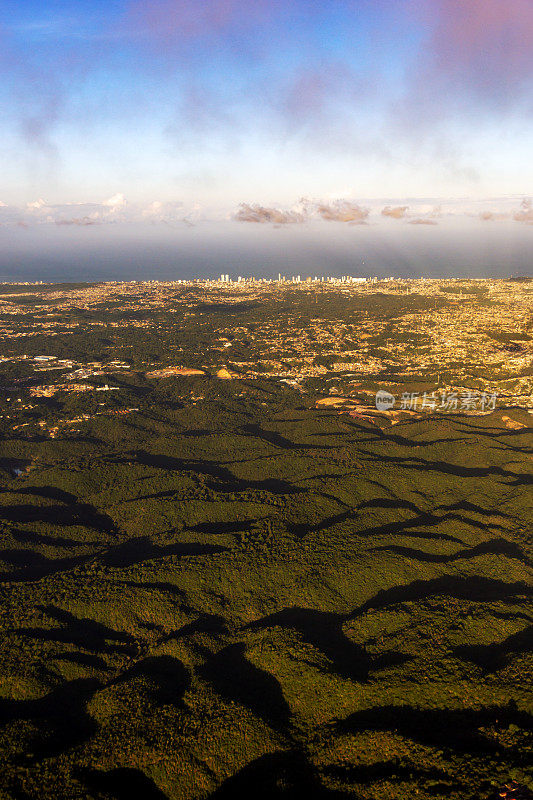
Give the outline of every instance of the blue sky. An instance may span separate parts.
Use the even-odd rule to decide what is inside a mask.
[[[43,202],[29,214],[57,222],[74,203],[71,219],[182,218],[229,219],[241,203],[264,208],[296,208],[301,198],[308,198],[307,210],[342,200],[363,206],[373,199],[435,198],[435,208],[442,199],[514,197],[512,206],[502,205],[501,214],[518,215],[521,201],[533,191],[531,157],[533,3],[529,0],[260,0],[253,3],[237,0],[46,0],[9,0],[1,4],[0,150],[3,164],[0,197],[5,208],[24,208],[42,198]],[[500,213],[496,202],[490,213]]]

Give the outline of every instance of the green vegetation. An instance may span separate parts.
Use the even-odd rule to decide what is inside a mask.
[[[201,365],[224,310],[207,302],[199,315],[185,319],[182,312],[150,328],[77,328],[42,341],[6,338],[4,351],[105,355],[138,365],[129,372],[88,378],[95,386],[112,381],[118,391],[29,397],[32,382],[16,384],[19,393],[2,391],[0,461],[0,629],[0,796],[14,800],[40,798],[110,800],[136,796],[162,800],[244,797],[405,798],[478,800],[512,779],[533,790],[531,515],[531,416],[522,410],[508,410],[516,424],[507,428],[502,410],[480,417],[440,414],[378,425],[331,408],[315,410],[321,378],[303,394],[269,377],[221,382],[211,375],[148,380],[139,365],[145,357],[176,364],[168,347],[182,347],[187,365]],[[284,306],[296,318],[307,313],[307,295],[239,305],[236,325],[254,325]],[[335,314],[360,315],[359,301],[337,298]],[[419,307],[420,299],[413,295],[385,302],[386,314],[400,314],[403,300]],[[5,385],[19,378],[3,368]]]

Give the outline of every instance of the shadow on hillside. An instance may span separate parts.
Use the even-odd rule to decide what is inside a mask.
[[[115,532],[115,524],[109,516],[99,512],[89,504],[79,502],[75,496],[53,487],[27,488],[17,490],[16,495],[31,496],[43,499],[57,501],[54,505],[36,505],[30,504],[0,506],[0,518],[20,524],[24,523],[41,522],[59,526],[66,526],[77,525],[94,529],[102,533]]]
[[[318,611],[296,607],[292,607],[280,611],[249,624],[247,628],[253,630],[277,627],[294,630],[299,633],[303,641],[318,649],[331,663],[331,671],[345,678],[361,682],[368,679],[371,660],[362,646],[351,641],[342,630],[342,625],[346,619],[346,615]]]
[[[21,628],[15,629],[16,633],[26,636],[34,640],[54,642],[73,645],[99,654],[121,654],[134,657],[137,653],[137,647],[133,638],[130,634],[123,632],[118,632],[103,624],[90,619],[79,618],[67,611],[49,605],[36,607],[53,621],[61,623],[62,627],[44,628]]]
[[[221,615],[206,613],[201,613],[196,619],[167,634],[162,638],[161,642],[176,641],[184,640],[188,650],[195,653],[203,662],[213,658],[214,651],[219,650],[230,631],[226,620]]]
[[[530,565],[531,561],[517,544],[500,538],[492,540],[458,552],[453,554],[434,554],[413,548],[405,547],[398,545],[385,545],[372,548],[370,552],[393,552],[415,561],[431,563],[451,563],[458,560],[469,559],[488,554],[501,555],[518,560],[526,565]]]
[[[477,576],[462,577],[450,575],[428,580],[418,580],[408,584],[395,586],[381,591],[347,616],[348,619],[359,617],[370,609],[377,609],[408,601],[424,600],[430,597],[441,595],[471,601],[491,602],[495,601],[514,602],[525,596],[533,597],[533,587],[523,582],[507,583],[499,580]]]
[[[50,545],[62,549],[73,549],[96,544],[93,542],[89,542],[81,540],[77,540],[59,536],[38,532],[34,530],[28,531],[11,529],[10,534],[16,541],[22,544],[39,545],[39,544]]]
[[[533,730],[533,719],[529,713],[519,711],[511,700],[507,706],[488,707],[481,710],[419,709],[408,705],[375,707],[354,713],[334,726],[337,733],[355,733],[365,731],[392,731],[399,735],[422,744],[463,753],[500,753],[501,747],[497,739],[486,735],[483,729],[493,727],[505,730],[512,723],[529,731]],[[511,753],[506,750],[504,758],[508,759]],[[515,755],[518,760],[522,757],[518,751]]]
[[[228,470],[223,470],[230,477],[223,479],[218,478],[215,480],[202,480],[205,486],[218,493],[234,493],[252,490],[268,492],[272,494],[280,495],[303,494],[305,490],[294,486],[289,482],[278,479],[270,478],[258,481],[239,479],[235,478]],[[172,490],[162,491],[155,493],[137,496],[126,501],[132,503],[148,499],[152,499],[173,498],[179,491],[174,489]],[[195,469],[195,475],[202,475],[203,470],[199,469]]]
[[[355,423],[350,426],[371,435],[360,440],[356,439],[351,441],[363,441],[368,443],[379,442],[390,442],[397,445],[407,447],[425,447],[440,444],[453,444],[469,441],[468,437],[450,437],[431,439],[413,439],[405,437],[399,434],[393,434],[389,432],[389,428],[384,430],[374,425],[370,428],[365,428]]]
[[[418,768],[411,764],[403,765],[394,760],[359,765],[346,764],[330,766],[324,769],[324,774],[346,784],[360,784],[366,787],[370,784],[381,781],[396,782],[408,782],[418,789],[427,781],[431,782],[431,795],[440,792],[442,796],[446,796],[451,790],[459,790],[465,786],[449,777],[446,772],[437,768]]]
[[[59,572],[66,571],[84,563],[93,558],[92,554],[66,558],[49,559],[39,554],[26,550],[12,550],[0,551],[0,559],[5,562],[15,567],[25,565],[20,569],[13,569],[12,571],[0,573],[0,582],[32,582]]]
[[[24,748],[26,752],[33,754],[27,758],[33,761],[58,755],[88,740],[97,730],[97,726],[86,710],[87,704],[101,686],[100,682],[94,679],[79,679],[60,685],[42,698],[31,700],[16,700],[0,699],[0,724],[4,725],[12,721],[29,721],[37,728],[31,732],[32,740]]]
[[[246,658],[244,643],[238,643],[227,646],[209,658],[205,664],[197,672],[203,679],[208,681],[223,698],[247,707],[255,715],[276,730],[285,731],[289,724],[291,713],[278,682],[273,676],[257,667]]]
[[[505,667],[513,655],[533,652],[533,626],[528,626],[522,630],[509,636],[501,642],[488,645],[462,645],[454,648],[454,654],[462,660],[472,662],[479,666],[486,673],[495,672]]]
[[[190,686],[191,681],[189,672],[180,660],[169,655],[147,657],[137,662],[130,668],[125,671],[114,681],[115,685],[126,683],[134,679],[140,678],[147,684],[149,693],[154,702],[184,708],[183,697]]]
[[[285,798],[295,800],[299,798],[341,800],[349,797],[353,799],[353,795],[327,789],[321,785],[314,769],[300,751],[279,751],[262,756],[243,767],[239,772],[225,780],[223,784],[209,796],[209,800],[233,800],[238,797],[253,798],[257,800],[276,800],[276,798]]]
[[[492,426],[490,429],[488,426],[480,427],[467,422],[463,417],[455,420],[461,428],[472,430],[477,435],[485,437],[496,441],[499,445],[501,437],[506,440],[526,435],[531,436],[533,428],[529,427],[520,428],[515,430],[502,427]],[[525,447],[523,448],[518,446],[511,449],[516,450],[526,453],[531,453],[531,448]],[[508,445],[507,440],[502,443]]]
[[[185,601],[187,594],[177,586],[169,582],[151,582],[131,581],[125,580],[116,582],[122,585],[145,590],[149,592],[156,590],[168,594],[174,598],[179,602],[179,608],[184,612],[191,612],[192,608]]]
[[[472,512],[481,516],[498,517],[505,519],[512,519],[511,515],[507,514],[496,509],[486,509],[479,505],[466,500],[462,500],[448,505],[443,505],[437,506],[437,509],[442,509],[448,511],[463,511]]]
[[[479,478],[492,476],[509,479],[502,482],[506,485],[513,486],[531,485],[533,481],[533,475],[526,473],[516,473],[498,466],[478,467],[471,467],[440,461],[432,461],[424,458],[393,456],[382,453],[378,454],[365,450],[359,450],[360,454],[366,456],[369,461],[393,464],[405,469],[411,469],[416,471],[435,472],[445,475],[450,475],[462,478]]]
[[[200,523],[192,527],[191,530],[202,533],[206,533],[212,535],[237,534],[251,531],[253,526],[266,518],[260,519],[256,518],[255,519],[243,521],[219,522],[210,522]]]
[[[440,524],[446,517],[438,517],[429,512],[421,512],[415,517],[401,521],[395,521],[364,529],[353,530],[353,534],[360,537],[381,536],[409,531],[408,535],[454,542],[458,544],[464,544],[462,540],[450,534],[439,532],[423,532],[410,530],[421,526],[428,527],[434,527]],[[303,538],[311,533],[320,532],[340,523],[357,518],[357,510],[350,509],[340,514],[326,518],[319,523],[311,525],[307,524],[298,524],[289,526],[290,531],[300,538]],[[396,508],[401,509],[406,508],[401,501]]]
[[[274,494],[295,494],[303,491],[289,482],[274,478],[268,478],[256,481],[236,478],[230,470],[220,464],[205,460],[182,459],[162,454],[152,454],[142,450],[124,456],[111,459],[112,463],[130,464],[134,462],[145,466],[185,473],[192,473],[200,478],[211,489],[218,492],[238,492],[252,489],[267,491]],[[169,491],[140,496],[132,501],[153,498],[169,497],[176,494],[174,489]]]
[[[6,473],[0,477],[4,478],[5,476],[12,477],[18,477],[24,474],[32,464],[31,460],[16,458],[0,458],[0,473]]]
[[[101,560],[105,565],[115,567],[129,567],[150,560],[173,556],[183,557],[188,556],[211,555],[228,551],[228,548],[217,545],[181,542],[163,546],[154,545],[150,538],[145,536],[131,539],[116,547],[109,550],[101,556]]]
[[[76,652],[62,652],[51,656],[51,660],[73,663],[83,667],[105,671],[109,671],[110,669],[104,659],[98,656],[86,653]]]
[[[107,771],[84,769],[77,769],[76,776],[92,792],[96,792],[114,800],[130,800],[136,796],[145,800],[168,800],[167,796],[157,787],[155,783],[140,770],[132,768],[122,767]]]
[[[263,429],[258,423],[251,423],[241,426],[239,429],[241,432],[268,443],[284,449],[292,450],[299,446],[275,431],[270,431]]]
[[[201,613],[196,620],[187,623],[171,635],[173,639],[177,640],[200,633],[204,633],[213,634],[218,636],[226,634],[229,632],[227,621],[221,615],[206,613]]]
[[[454,503],[449,505],[438,505],[436,510],[447,512],[439,516],[431,511],[423,511],[413,503],[399,499],[378,498],[369,501],[365,501],[357,506],[357,510],[372,509],[385,509],[398,510],[405,509],[413,511],[418,516],[410,520],[406,520],[398,524],[405,525],[415,524],[435,525],[442,521],[456,520],[470,526],[483,530],[489,529],[505,531],[509,529],[495,522],[491,519],[497,516],[503,521],[505,518],[512,519],[509,515],[500,514],[496,512],[486,511],[480,507],[466,501]],[[470,516],[457,513],[459,510],[486,517],[491,517],[490,521],[479,521]]]

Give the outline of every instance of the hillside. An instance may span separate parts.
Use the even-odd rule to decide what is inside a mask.
[[[0,557],[0,711],[0,796],[14,800],[36,798],[122,800],[139,792],[146,800],[254,797],[396,798],[488,798],[510,779],[533,789],[532,647],[531,416],[525,408],[499,407],[487,414],[435,413],[378,421],[315,402],[317,396],[268,377],[221,380],[210,374],[174,374],[148,380],[134,375],[113,379],[118,391],[74,400],[67,393],[32,401],[39,407],[4,421],[0,466],[2,541]]]

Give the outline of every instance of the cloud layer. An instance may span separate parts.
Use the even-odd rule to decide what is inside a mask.
[[[525,135],[533,114],[533,1],[529,0],[339,0],[333,3],[298,0],[124,0],[106,5],[100,0],[67,0],[50,4],[8,0],[2,22],[0,62],[4,73],[0,96],[4,113],[0,125],[0,143],[6,156],[3,174],[4,200],[21,204],[40,194],[60,203],[80,188],[81,197],[109,196],[117,185],[148,209],[152,197],[182,197],[186,206],[208,201],[224,207],[227,195],[235,206],[252,185],[257,197],[276,197],[287,206],[299,191],[314,197],[349,197],[337,187],[355,186],[358,196],[496,196],[532,192],[533,174]],[[327,202],[312,212],[327,221],[365,222],[364,210]],[[102,208],[73,211],[72,220],[108,219]],[[382,215],[401,220],[416,212],[391,203]],[[179,212],[169,208],[153,213],[173,220]],[[247,213],[263,219],[265,212],[256,209]]]
[[[92,227],[104,225],[149,225],[191,226],[211,222],[230,224],[234,222],[280,227],[319,222],[349,225],[396,225],[403,223],[418,225],[437,225],[437,220],[460,219],[479,220],[483,222],[506,222],[533,223],[533,205],[531,199],[518,197],[471,201],[462,199],[452,200],[410,200],[408,204],[383,203],[379,200],[332,199],[325,200],[303,198],[291,206],[243,202],[234,210],[221,212],[216,208],[178,200],[172,201],[155,200],[146,203],[130,202],[121,191],[99,202],[83,203],[50,204],[42,198],[17,206],[0,201],[0,226],[15,227],[30,227],[46,225],[65,227]]]

